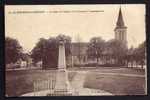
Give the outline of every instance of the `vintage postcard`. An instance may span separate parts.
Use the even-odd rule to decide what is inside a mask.
[[[128,95],[147,95],[147,81],[146,36],[146,22],[145,24],[146,11],[145,4],[89,4],[79,5],[72,5],[5,5],[5,63],[6,67],[5,91],[7,97],[40,96],[105,96]]]

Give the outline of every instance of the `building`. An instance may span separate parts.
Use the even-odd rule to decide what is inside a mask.
[[[72,57],[70,57],[72,61],[70,61],[72,64],[72,66],[77,65],[82,65],[86,64],[95,63],[97,62],[96,59],[88,59],[87,55],[87,51],[89,43],[82,42],[80,43],[72,43],[71,50]],[[120,7],[118,17],[117,19],[116,26],[114,30],[114,34],[115,32],[114,37],[115,35],[114,39],[118,40],[124,44],[126,47],[127,45],[127,27],[126,27],[124,22],[121,8]],[[97,63],[102,64],[110,63],[112,64],[114,63],[114,59],[110,58],[111,57],[107,54],[110,54],[111,51],[110,50],[106,48],[106,50],[102,53],[104,54],[102,58],[98,60],[100,61]]]
[[[81,65],[86,63],[87,61],[87,54],[88,44],[90,43],[83,42],[79,43],[75,42],[77,43],[72,43],[71,46],[71,51],[72,59],[72,63],[76,65],[80,64]]]
[[[122,13],[121,8],[119,9],[119,13],[116,25],[115,30],[114,28],[115,34],[115,39],[120,41],[123,42],[127,47],[127,27],[125,26]]]

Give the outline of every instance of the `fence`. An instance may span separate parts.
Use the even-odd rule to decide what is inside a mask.
[[[33,83],[34,91],[34,96],[40,96],[41,95],[39,91],[49,90],[47,91],[51,94],[53,94],[53,93],[55,86],[55,77],[51,77],[50,79],[46,80],[37,80]],[[39,93],[39,94],[38,95],[38,93]]]
[[[56,81],[55,77],[52,77],[48,80],[38,80],[33,83],[34,89],[34,96],[41,96],[45,95],[46,92],[46,96],[71,96],[72,94],[73,93],[69,93],[65,90],[53,90],[55,89],[55,85]]]

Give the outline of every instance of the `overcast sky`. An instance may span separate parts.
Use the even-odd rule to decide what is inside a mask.
[[[114,30],[118,16],[120,5],[103,5],[98,4],[96,5],[47,5],[41,6],[43,5],[19,6],[8,6],[8,4],[5,8],[5,36],[8,36],[17,39],[23,47],[25,52],[32,50],[36,43],[38,42],[39,38],[48,38],[51,36],[55,36],[59,34],[63,34],[68,35],[72,37],[72,41],[76,41],[77,39],[78,33],[83,42],[87,42],[89,41],[91,37],[98,36],[102,37],[105,40],[109,40],[114,38]],[[136,47],[142,42],[145,40],[145,5],[139,4],[137,5],[130,4],[126,5],[121,5],[121,7],[123,15],[124,22],[127,27],[127,38],[129,48],[132,44],[135,48]],[[37,13],[33,12],[35,11],[45,11],[46,13],[41,12]],[[16,11],[29,11],[25,13],[18,12]],[[67,13],[61,11],[63,11],[74,11]],[[54,13],[53,11],[59,11],[58,13]],[[88,11],[94,11],[92,12],[86,12]],[[84,11],[85,12],[80,12],[80,11]]]

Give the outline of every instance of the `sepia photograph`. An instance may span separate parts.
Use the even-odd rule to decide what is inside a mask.
[[[31,97],[43,96],[47,97],[50,96],[109,96],[142,95],[147,95],[147,69],[146,36],[146,4],[81,4],[65,5],[5,5],[5,97],[26,97],[33,96]]]

